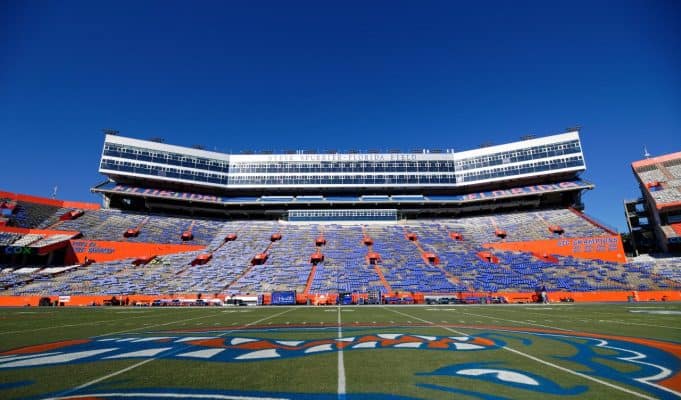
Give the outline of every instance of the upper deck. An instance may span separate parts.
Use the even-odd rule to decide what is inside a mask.
[[[291,154],[228,154],[111,135],[107,135],[104,144],[99,171],[114,181],[129,183],[143,182],[161,187],[179,187],[206,190],[212,193],[244,193],[257,191],[261,193],[312,193],[355,192],[361,194],[374,191],[383,193],[393,191],[401,193],[455,191],[484,187],[503,187],[507,182],[541,183],[554,176],[558,179],[571,179],[586,169],[578,131],[483,148],[458,152],[451,150],[444,151],[343,153],[312,154],[302,151]]]

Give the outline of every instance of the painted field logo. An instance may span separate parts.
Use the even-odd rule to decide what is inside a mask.
[[[276,328],[252,326],[237,336],[207,336],[196,331],[184,332],[165,332],[84,339],[50,343],[11,350],[0,354],[0,371],[119,360],[173,360],[218,363],[245,363],[305,357],[338,352],[407,350],[414,351],[413,359],[419,368],[413,371],[412,385],[437,398],[467,397],[485,400],[504,400],[502,393],[524,394],[528,399],[540,396],[587,396],[595,386],[605,386],[620,398],[676,399],[681,397],[681,344],[647,339],[527,328],[519,329],[504,327],[467,327],[481,332],[471,336],[432,336],[400,333],[364,334],[349,337],[302,340],[290,340],[291,334],[306,332],[304,327]],[[163,387],[145,388],[130,387],[124,390],[107,391],[93,386],[52,394],[55,399],[94,397],[101,399],[146,398],[191,398],[212,399],[253,398],[285,398],[332,399],[333,395],[325,394],[214,390]],[[347,393],[346,399],[378,399],[395,397],[386,393]],[[428,356],[428,351],[457,352],[456,356],[444,357],[452,363],[429,361],[442,358]],[[556,371],[573,377],[572,384],[567,386],[556,380]],[[287,339],[262,338],[257,335],[277,333],[287,334]],[[529,355],[534,347],[549,350],[540,356]],[[33,383],[19,381],[6,384],[4,389]],[[367,328],[350,328],[346,334],[354,329],[363,330]]]
[[[16,349],[0,354],[0,370],[105,360],[140,358],[199,360],[215,362],[241,362],[306,356],[320,353],[361,349],[416,349],[427,350],[472,351],[484,350],[496,347],[492,340],[476,337],[446,337],[399,334],[378,334],[336,339],[306,340],[279,340],[244,337],[218,337],[132,336],[59,342]]]

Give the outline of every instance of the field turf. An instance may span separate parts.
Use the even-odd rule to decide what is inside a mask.
[[[76,308],[0,308],[0,399],[67,398],[116,399],[142,398],[147,399],[240,399],[253,398],[366,399],[408,398],[431,399],[681,399],[681,303],[629,303],[623,304],[476,305],[397,306],[140,308],[116,307]]]

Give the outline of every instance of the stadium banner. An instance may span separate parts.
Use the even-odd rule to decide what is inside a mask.
[[[533,185],[520,187],[483,192],[477,192],[459,195],[437,196],[426,196],[427,201],[451,203],[463,203],[511,197],[517,197],[550,192],[556,192],[569,190],[590,189],[594,185],[581,180],[572,180],[557,183]],[[145,197],[150,197],[220,204],[235,204],[241,202],[259,202],[258,197],[247,200],[237,197],[225,197],[210,195],[131,186],[112,182],[108,182],[102,185],[93,188],[94,192],[121,193]],[[333,203],[348,202],[362,202],[358,199],[349,198],[346,200],[334,199]],[[397,202],[401,200],[393,200],[386,196],[385,200],[378,200],[372,199],[371,202]],[[294,199],[290,202],[304,202],[304,199]]]
[[[296,305],[296,291],[276,291],[271,293],[271,305]]]
[[[626,259],[620,235],[603,235],[601,236],[587,237],[565,238],[519,242],[510,242],[488,243],[484,244],[483,247],[504,251],[515,251],[530,252],[542,255],[546,254],[548,255],[571,256],[576,258],[600,260],[614,262],[625,263]]]
[[[76,263],[97,262],[114,261],[129,258],[147,257],[151,255],[159,256],[184,252],[204,250],[205,246],[182,244],[133,243],[125,242],[84,240],[70,240],[70,249],[67,249],[66,260],[67,263]]]

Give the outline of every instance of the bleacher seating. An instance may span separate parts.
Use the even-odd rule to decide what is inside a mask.
[[[183,243],[181,236],[191,225],[193,238],[190,243],[204,245],[211,241],[215,231],[221,226],[222,222],[213,220],[170,217],[160,216],[149,216],[145,214],[131,213],[126,213],[116,210],[106,210],[88,211],[77,220],[64,221],[55,229],[79,231],[83,234],[83,238],[91,240],[118,241],[122,240],[124,232],[129,229],[141,226],[139,236],[126,238],[125,241],[172,244],[178,244]]]
[[[317,265],[316,272],[310,288],[310,293],[353,292],[386,291],[373,267],[367,265],[365,258],[366,248],[361,242],[363,236],[360,225],[345,226],[341,225],[324,225],[323,228],[326,244],[323,249],[325,258],[323,262]],[[317,232],[323,227],[311,227],[312,232]]]
[[[31,245],[43,239],[44,235],[34,234],[26,234],[19,239],[12,243],[13,246],[23,247]]]
[[[53,219],[58,213],[60,209],[59,207],[33,203],[22,201],[16,201],[16,207],[12,215],[11,220],[13,226],[25,228],[37,228],[42,227],[45,222]]]
[[[660,163],[648,165],[636,168],[636,172],[644,186],[655,185],[647,188],[650,195],[657,204],[665,204],[681,202],[681,159],[673,159]]]
[[[0,232],[0,246],[6,246],[11,245],[23,235],[19,234],[18,234],[6,232]]]
[[[563,237],[585,237],[601,235],[606,232],[570,210],[557,209],[449,219],[427,219],[375,224],[300,224],[271,221],[225,221],[155,216],[110,210],[88,211],[80,218],[58,224],[54,229],[82,232],[85,239],[167,243],[182,243],[180,235],[192,225],[193,243],[205,244],[207,249],[158,257],[146,265],[134,266],[132,259],[98,263],[61,270],[42,266],[23,269],[5,266],[0,269],[0,294],[17,295],[111,295],[197,293],[251,294],[283,290],[304,291],[309,280],[309,293],[358,292],[398,292],[453,293],[462,291],[497,292],[532,291],[538,286],[569,291],[668,289],[681,287],[681,262],[677,259],[623,264],[558,256],[552,262],[539,260],[529,253],[493,251],[498,263],[483,262],[477,255],[487,242],[539,240],[557,238],[548,228],[554,224],[564,229]],[[23,235],[0,233],[0,244],[29,245],[45,245],[65,238],[60,235]],[[327,243],[320,249],[325,259],[316,266],[313,277],[310,255],[316,252],[315,240],[322,233]],[[137,238],[123,239],[123,231],[144,223]],[[203,265],[190,265],[196,255],[210,252],[212,259]],[[264,251],[269,256],[263,265],[251,265],[251,259]],[[371,265],[365,257],[371,249],[382,257],[376,265]],[[422,252],[434,253],[439,259],[437,266],[425,261]],[[497,228],[506,231],[508,236],[504,240],[494,234]],[[465,240],[452,240],[450,232],[460,233]],[[362,242],[366,234],[373,242],[369,247]],[[228,234],[236,234],[236,240],[224,241]],[[280,240],[270,241],[274,233],[282,234]],[[415,240],[408,240],[405,232],[412,232]]]
[[[292,225],[285,228],[281,239],[271,246],[266,263],[254,266],[244,275],[239,278],[229,289],[245,293],[260,293],[281,290],[295,290],[299,292],[303,292],[311,267],[309,256],[314,246],[314,232],[307,228]]]

